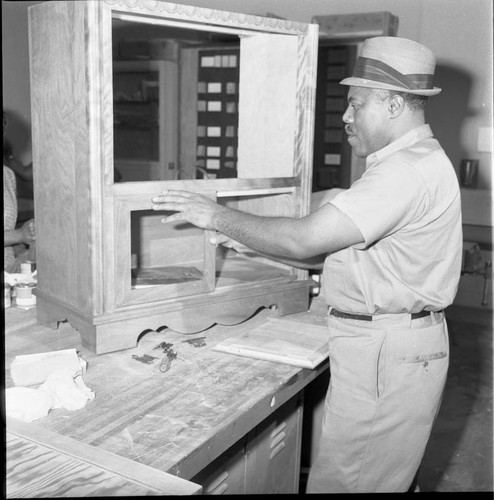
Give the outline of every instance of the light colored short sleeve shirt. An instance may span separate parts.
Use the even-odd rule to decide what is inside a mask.
[[[364,237],[364,243],[331,254],[325,260],[322,287],[325,299],[329,305],[346,312],[374,314],[417,312],[424,310],[441,310],[452,303],[458,287],[462,256],[462,236],[460,192],[457,177],[450,161],[426,124],[415,129],[367,158],[365,173],[349,189],[337,195],[331,202],[354,222]]]

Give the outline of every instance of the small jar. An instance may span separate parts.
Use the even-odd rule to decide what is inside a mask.
[[[20,266],[20,270],[21,274],[30,275],[32,275],[36,269],[36,263],[33,261],[29,260],[27,261],[21,262]]]
[[[36,287],[36,283],[18,283],[15,288],[16,288],[16,305],[19,307],[30,307],[36,305],[36,297],[33,292]]]

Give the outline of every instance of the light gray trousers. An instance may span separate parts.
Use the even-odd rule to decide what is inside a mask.
[[[329,333],[330,382],[325,404],[321,437],[315,462],[310,469],[306,493],[339,493],[406,492],[410,486],[421,462],[441,401],[446,379],[449,361],[448,333],[444,313],[433,313],[432,316],[412,320],[409,314],[380,315],[377,320],[369,321],[343,319],[328,316]]]

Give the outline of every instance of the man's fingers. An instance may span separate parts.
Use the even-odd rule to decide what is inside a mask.
[[[178,221],[186,221],[198,227],[209,230],[214,229],[213,218],[216,207],[214,203],[208,198],[200,194],[181,191],[175,191],[167,190],[162,193],[152,198],[151,199],[151,208],[156,211],[169,212],[162,220],[163,222]]]
[[[171,201],[180,202],[184,203],[200,196],[195,193],[190,192],[186,191],[172,190],[164,190],[163,192],[152,199],[153,202]]]
[[[163,196],[181,196],[187,198],[194,197],[195,193],[189,191],[179,190],[171,190],[167,189],[169,190],[163,190],[161,194]]]
[[[173,214],[162,218],[161,221],[161,223],[167,223],[177,221],[182,221],[186,220],[182,215],[180,212],[177,212]]]
[[[189,202],[189,200],[182,198],[184,197],[175,196],[161,195],[156,197],[152,198],[152,202],[157,204],[170,203],[183,204]]]
[[[193,199],[199,196],[194,193],[191,193],[183,191],[172,191],[168,190],[159,195],[152,198],[152,210],[173,211],[184,211],[191,208],[196,201],[201,201]]]
[[[152,207],[153,210],[157,210],[179,212],[183,211],[187,208],[183,202],[171,201],[162,201],[160,202],[156,201],[158,202],[153,202]]]

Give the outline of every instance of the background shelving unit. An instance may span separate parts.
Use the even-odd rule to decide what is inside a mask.
[[[351,181],[351,148],[347,141],[342,118],[347,106],[347,87],[340,85],[340,81],[351,73],[356,56],[356,45],[320,45],[319,49],[316,106],[314,149],[313,192],[334,188],[349,188]]]

